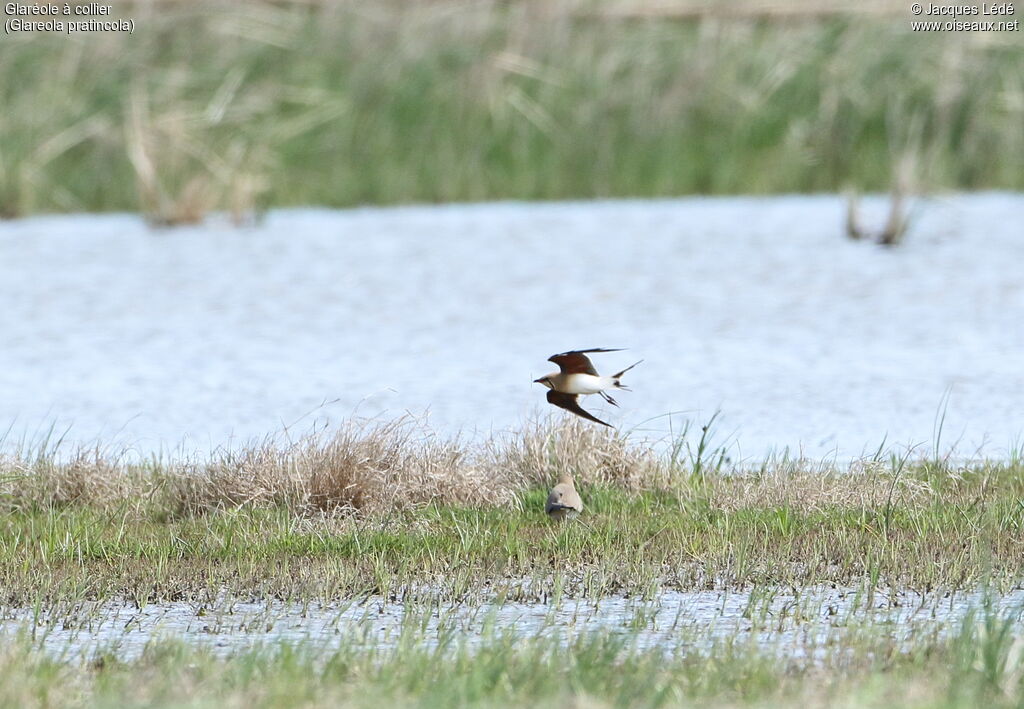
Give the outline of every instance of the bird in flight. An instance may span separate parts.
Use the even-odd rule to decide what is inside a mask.
[[[607,393],[607,389],[616,389],[629,390],[619,381],[623,375],[642,361],[637,362],[623,370],[610,376],[599,376],[587,354],[620,351],[619,349],[593,348],[589,349],[569,351],[551,356],[548,360],[558,365],[561,371],[547,375],[533,381],[548,387],[547,401],[551,404],[569,411],[584,418],[609,427],[610,425],[581,408],[577,400],[580,395],[598,394],[606,401],[615,406],[619,404]]]

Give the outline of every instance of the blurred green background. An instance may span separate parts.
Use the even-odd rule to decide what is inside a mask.
[[[1021,32],[912,32],[909,5],[785,1],[768,6],[746,2],[560,2],[556,0],[325,2],[159,2],[114,4],[114,15],[135,20],[135,34],[11,34],[0,40],[0,215],[121,210],[145,212],[158,221],[191,221],[211,210],[227,210],[237,217],[271,206],[660,196],[890,189],[898,165],[909,166],[919,189],[1023,189],[1024,185],[1024,44]]]

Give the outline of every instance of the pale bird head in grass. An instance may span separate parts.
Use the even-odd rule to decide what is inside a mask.
[[[575,488],[573,478],[570,473],[564,472],[559,475],[557,484],[550,490],[545,506],[545,511],[549,518],[556,520],[570,520],[575,518],[582,512],[583,502]]]
[[[630,391],[620,380],[623,375],[642,361],[641,360],[610,376],[600,376],[586,354],[621,351],[620,349],[593,348],[570,351],[550,356],[548,360],[558,365],[561,371],[546,375],[533,381],[548,387],[547,400],[550,404],[565,409],[578,416],[605,426],[612,427],[583,409],[578,402],[579,395],[599,394],[605,401],[614,406],[619,405],[606,391],[612,389]]]

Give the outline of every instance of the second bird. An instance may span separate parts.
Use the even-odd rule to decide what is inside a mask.
[[[546,375],[533,381],[548,386],[547,401],[551,404],[567,410],[579,416],[606,426],[611,426],[580,407],[578,401],[580,395],[598,394],[610,404],[618,406],[617,402],[606,392],[610,389],[629,390],[619,381],[623,375],[642,361],[637,362],[623,370],[610,376],[599,376],[587,354],[620,351],[619,349],[592,348],[588,349],[569,351],[551,356],[548,360],[560,366],[559,372]]]
[[[545,510],[549,518],[557,520],[570,520],[575,518],[582,512],[583,503],[574,485],[573,475],[564,472],[558,477],[558,482],[550,492],[545,505]]]

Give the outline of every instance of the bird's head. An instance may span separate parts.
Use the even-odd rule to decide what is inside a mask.
[[[533,383],[539,383],[545,386],[550,389],[553,389],[553,385],[550,379],[550,375],[535,379]]]

